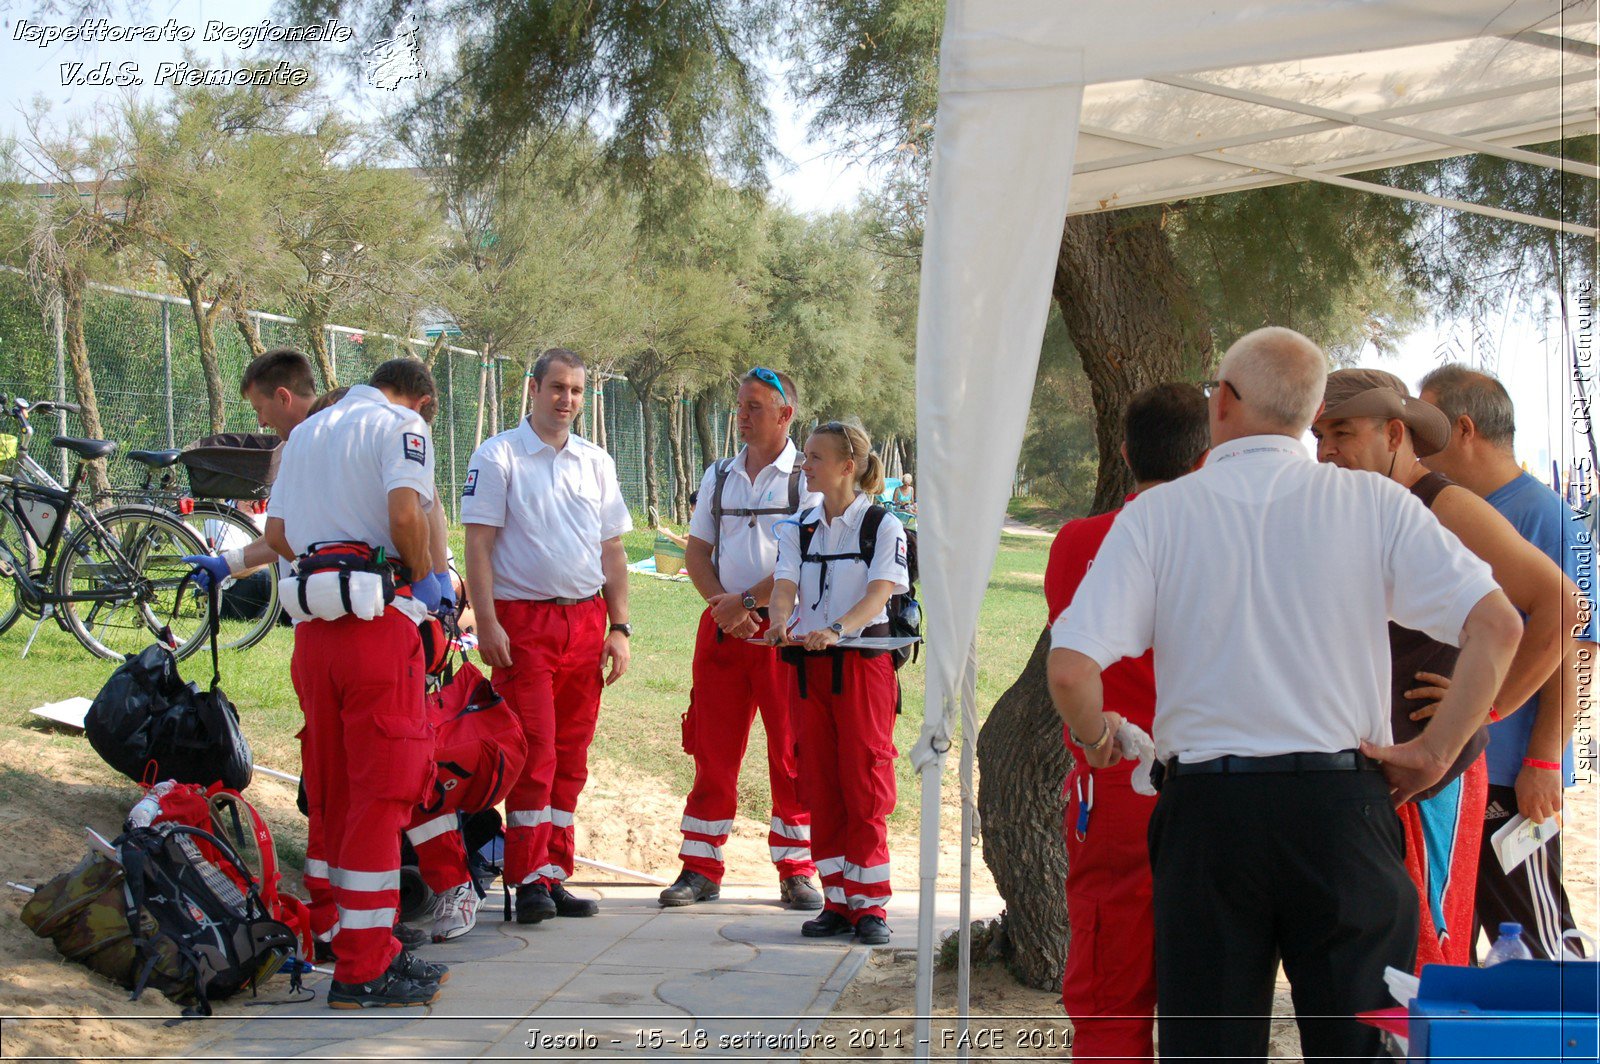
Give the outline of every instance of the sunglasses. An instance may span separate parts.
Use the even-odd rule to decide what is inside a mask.
[[[787,395],[780,378],[776,372],[764,367],[755,367],[750,370],[747,376],[755,379],[776,389],[786,404],[788,403]]]
[[[1210,399],[1220,387],[1225,387],[1232,392],[1236,399],[1242,401],[1242,397],[1237,388],[1232,382],[1225,380],[1213,380],[1204,382],[1199,385],[1205,398]]]

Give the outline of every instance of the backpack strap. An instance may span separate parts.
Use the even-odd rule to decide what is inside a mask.
[[[875,502],[864,514],[859,531],[860,558],[870,567],[874,559],[877,536],[883,521],[890,511],[884,506]]]
[[[800,503],[800,482],[802,474],[798,459],[791,469],[788,480],[788,513],[792,515],[798,511]]]
[[[813,610],[819,606],[827,587],[829,563],[834,561],[861,560],[870,566],[877,528],[885,512],[881,506],[870,507],[864,518],[860,531],[860,539],[857,551],[824,555],[812,553],[810,547],[820,520],[799,523],[802,562],[819,563],[821,567],[818,584],[818,597],[812,606]],[[873,509],[879,511],[875,521],[872,516]],[[870,539],[868,532],[868,521],[872,522]]]
[[[725,485],[731,470],[733,458],[721,458],[714,463],[714,483],[711,502],[711,511],[713,527],[712,553],[713,571],[720,578],[719,566],[722,519],[724,514],[723,501]]]

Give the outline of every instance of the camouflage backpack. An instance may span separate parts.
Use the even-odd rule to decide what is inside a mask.
[[[132,830],[118,839],[116,857],[94,849],[75,868],[42,885],[23,908],[22,921],[39,936],[50,938],[65,958],[80,962],[133,992],[134,1000],[150,985],[195,1014],[210,1015],[210,1001],[224,998],[275,973],[297,946],[294,932],[270,916],[247,871],[224,839],[183,825],[163,824]],[[195,839],[206,841],[244,877],[244,890],[201,855]]]

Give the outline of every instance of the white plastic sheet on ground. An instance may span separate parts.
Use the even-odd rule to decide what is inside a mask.
[[[1298,0],[1291,2],[1159,0],[949,0],[941,58],[939,107],[929,193],[917,354],[920,550],[928,644],[925,725],[911,755],[923,778],[918,992],[919,1038],[928,1034],[940,778],[958,712],[969,740],[976,739],[969,655],[1023,436],[1064,216],[1299,180],[1350,183],[1345,174],[1472,151],[1495,151],[1526,159],[1513,147],[1594,131],[1596,114],[1595,7],[1593,0]]]

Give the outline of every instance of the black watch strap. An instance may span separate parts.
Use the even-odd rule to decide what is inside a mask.
[[[624,622],[616,622],[610,624],[609,631],[614,632],[619,632],[627,638],[631,639],[632,631],[631,624]]]

